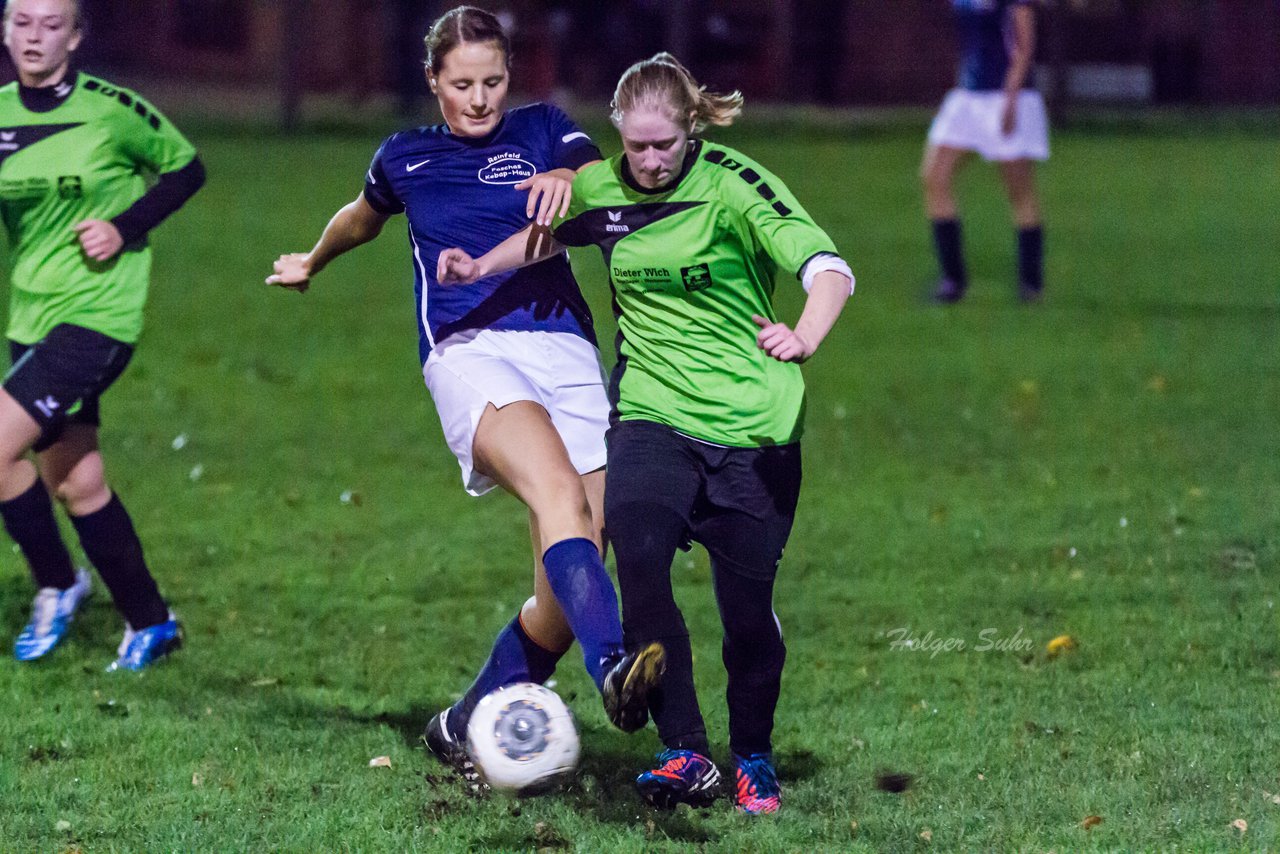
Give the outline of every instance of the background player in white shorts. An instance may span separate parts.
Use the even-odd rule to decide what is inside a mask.
[[[441,288],[435,277],[437,254],[457,244],[481,254],[537,216],[541,223],[566,210],[574,171],[601,158],[597,146],[562,111],[542,103],[504,110],[509,78],[509,42],[495,16],[473,7],[459,7],[438,18],[426,37],[427,80],[440,105],[445,123],[402,131],[386,139],[375,154],[361,195],[334,216],[311,252],[282,255],[267,283],[300,290],[333,258],[376,237],[389,217],[403,212],[408,218],[423,372],[469,492],[478,495],[499,484],[527,504],[535,543],[535,593],[497,637],[489,659],[464,697],[428,723],[426,741],[437,757],[469,777],[474,773],[464,748],[467,721],[478,700],[496,688],[520,681],[545,682],[576,636],[612,723],[629,732],[647,723],[647,690],[662,673],[663,653],[660,644],[625,654],[616,594],[602,560],[602,507],[608,406],[590,313],[563,254],[517,272],[489,277],[476,288]]]
[[[1035,45],[1035,0],[951,0],[961,40],[962,56],[957,86],[948,93],[930,129],[921,169],[927,215],[930,219],[941,276],[933,299],[944,304],[961,300],[968,285],[957,206],[953,191],[954,176],[974,152],[997,164],[1012,210],[1017,236],[1019,298],[1030,303],[1040,299],[1043,288],[1043,230],[1035,180],[1035,161],[1049,158],[1046,112],[1042,96],[1034,87],[1032,68]]]

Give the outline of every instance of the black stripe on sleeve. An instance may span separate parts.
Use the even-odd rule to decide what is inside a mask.
[[[576,171],[586,164],[596,160],[603,160],[602,153],[594,143],[589,143],[574,147],[563,158],[562,166]]]
[[[180,207],[205,184],[206,172],[200,159],[197,155],[185,166],[178,170],[160,175],[155,185],[125,211],[110,220],[120,233],[126,246],[136,243]]]

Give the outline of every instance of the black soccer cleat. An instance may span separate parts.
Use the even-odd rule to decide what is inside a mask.
[[[626,654],[609,669],[605,676],[602,689],[604,707],[611,722],[623,732],[634,732],[643,728],[648,721],[648,694],[658,685],[665,670],[665,649],[659,642],[652,642],[636,652]]]
[[[468,753],[465,744],[450,733],[447,724],[452,707],[435,714],[429,722],[422,737],[428,749],[439,761],[448,766],[460,775],[474,792],[484,791],[489,788],[480,775]]]

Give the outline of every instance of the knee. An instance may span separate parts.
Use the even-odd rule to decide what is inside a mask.
[[[100,463],[89,463],[87,459],[54,484],[46,481],[46,486],[53,495],[73,513],[78,510],[95,509],[109,498],[109,489],[105,481],[103,468]]]
[[[949,173],[935,164],[926,164],[921,167],[920,176],[921,186],[926,195],[931,197],[946,196],[950,193],[951,182]]]
[[[526,501],[542,528],[570,526],[575,529],[592,530],[592,511],[580,478],[571,468],[563,472],[556,472],[544,476],[526,495]],[[543,530],[544,540],[550,532]]]
[[[558,603],[548,597],[539,597],[535,595],[527,600],[521,610],[520,618],[526,634],[543,648],[558,651],[566,651],[575,639]]]

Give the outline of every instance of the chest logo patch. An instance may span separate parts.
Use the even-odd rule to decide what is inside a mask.
[[[58,193],[59,197],[65,200],[81,199],[83,195],[82,180],[80,176],[72,176],[59,176],[57,183]]]
[[[613,233],[630,233],[630,227],[621,223],[622,211],[608,211],[607,214],[609,221],[605,226],[605,231]]]
[[[478,171],[478,177],[481,182],[493,185],[513,185],[532,177],[537,171],[536,167],[516,153],[503,153],[489,158],[488,163]]]
[[[686,290],[690,292],[704,290],[713,285],[708,263],[702,263],[697,265],[681,268],[682,281]]]

